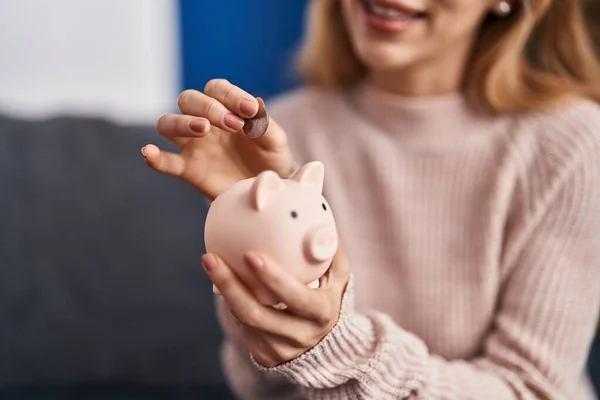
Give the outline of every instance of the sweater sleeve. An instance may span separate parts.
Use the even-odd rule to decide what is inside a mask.
[[[404,329],[385,315],[377,312],[357,313],[353,305],[353,284],[348,286],[338,324],[314,349],[289,362],[267,370],[254,361],[256,368],[272,377],[283,377],[301,388],[305,398],[320,399],[557,399],[576,398],[596,324],[600,302],[600,164],[595,155],[579,162],[557,180],[540,201],[534,217],[530,218],[521,248],[513,261],[500,289],[497,310],[488,333],[482,340],[480,356],[466,360],[447,360],[430,353],[422,340]]]

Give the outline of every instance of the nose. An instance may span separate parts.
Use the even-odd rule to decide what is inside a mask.
[[[305,239],[305,253],[310,262],[323,262],[333,257],[337,250],[338,244],[338,237],[336,229],[332,227],[323,226],[319,226],[309,232]]]

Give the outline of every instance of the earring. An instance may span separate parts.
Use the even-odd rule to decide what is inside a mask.
[[[499,2],[498,2],[494,8],[494,12],[498,15],[504,17],[510,14],[512,10],[511,4],[507,0],[503,0]]]

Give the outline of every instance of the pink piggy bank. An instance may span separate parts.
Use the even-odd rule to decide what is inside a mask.
[[[219,255],[246,285],[262,304],[281,307],[280,301],[262,287],[244,260],[244,255],[250,251],[263,253],[302,282],[312,288],[318,288],[320,278],[328,269],[338,246],[338,237],[334,217],[326,200],[322,195],[324,176],[324,165],[320,162],[311,162],[301,167],[290,179],[282,179],[273,171],[264,171],[254,178],[239,181],[223,192],[211,203],[205,223],[205,244],[207,252]]]

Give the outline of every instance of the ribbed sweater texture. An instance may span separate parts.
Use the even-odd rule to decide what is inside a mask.
[[[388,95],[364,83],[349,90],[297,89],[267,105],[272,116],[286,130],[297,164],[318,160],[325,164],[325,195],[332,208],[348,252],[352,277],[344,296],[340,318],[333,330],[314,349],[284,364],[267,369],[255,362],[243,345],[221,299],[217,300],[220,319],[227,338],[223,346],[223,368],[232,388],[240,399],[575,399],[595,399],[586,379],[585,365],[600,309],[600,107],[590,101],[575,101],[553,109],[522,115],[490,116],[473,108],[459,93],[423,99]]]

